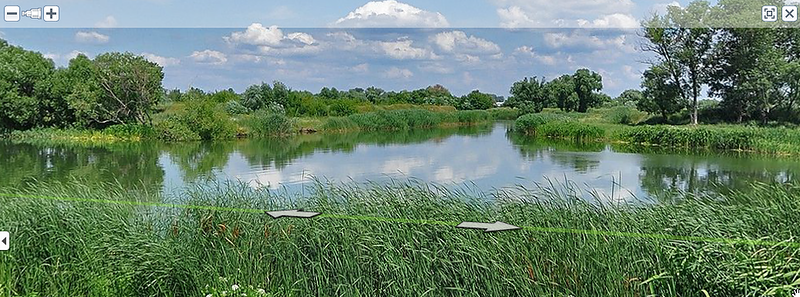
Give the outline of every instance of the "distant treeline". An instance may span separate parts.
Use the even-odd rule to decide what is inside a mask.
[[[119,124],[136,124],[153,125],[159,112],[173,112],[187,106],[204,106],[198,109],[220,109],[232,116],[239,114],[248,114],[261,110],[293,116],[344,116],[356,113],[358,106],[373,104],[400,104],[452,106],[459,110],[489,109],[505,99],[501,96],[474,91],[462,96],[456,96],[439,84],[411,91],[386,91],[377,87],[355,88],[345,91],[324,87],[317,93],[292,89],[278,81],[250,86],[243,93],[236,93],[232,89],[212,92],[192,88],[184,92],[177,90],[165,90],[162,85],[164,75],[162,67],[135,54],[114,52],[101,54],[93,59],[81,54],[71,60],[66,67],[56,67],[52,61],[39,53],[11,45],[0,39],[0,130],[23,130],[46,127],[69,128],[93,128],[98,129]],[[209,104],[195,104],[205,101]]]

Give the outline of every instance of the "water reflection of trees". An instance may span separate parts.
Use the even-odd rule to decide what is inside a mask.
[[[795,173],[800,172],[800,162],[790,159],[736,152],[723,152],[707,150],[693,150],[673,149],[649,146],[637,146],[617,144],[610,144],[611,150],[617,153],[634,153],[640,156],[638,161],[639,183],[642,191],[652,197],[670,197],[670,193],[682,191],[698,194],[726,193],[732,190],[749,190],[754,182],[776,183],[795,182]],[[597,169],[602,158],[595,153],[603,151],[609,144],[593,142],[583,143],[572,141],[545,139],[525,136],[508,132],[507,137],[515,146],[523,157],[532,160],[547,160],[572,169],[582,174]]]
[[[321,151],[351,152],[360,144],[388,145],[420,143],[428,141],[441,141],[454,135],[467,136],[482,136],[491,132],[492,126],[480,126],[440,129],[404,131],[357,133],[321,133],[294,137],[255,139],[218,142],[190,142],[168,143],[144,142],[126,142],[107,144],[61,144],[45,143],[39,144],[0,142],[0,167],[7,169],[0,179],[0,186],[18,186],[37,181],[61,181],[73,179],[104,182],[117,180],[125,186],[138,186],[145,185],[154,189],[162,186],[165,172],[159,163],[159,157],[165,153],[181,172],[185,179],[190,180],[213,174],[214,170],[225,167],[233,154],[238,153],[252,166],[283,168],[295,159]]]
[[[748,190],[753,182],[782,183],[794,181],[794,174],[800,170],[800,164],[789,160],[769,159],[738,157],[725,157],[686,155],[647,155],[642,160],[640,178],[641,187],[650,194],[679,191],[684,191],[697,194],[713,192],[714,193],[724,193],[733,190]]]
[[[547,159],[559,165],[570,168],[580,173],[585,173],[596,169],[600,163],[598,156],[590,154],[581,154],[581,152],[600,152],[605,148],[605,144],[596,142],[581,142],[566,140],[551,139],[521,135],[517,133],[508,132],[506,136],[519,151],[524,158],[531,160],[540,160]]]
[[[91,182],[105,182],[116,181],[125,186],[129,187],[146,185],[154,188],[161,187],[164,173],[158,162],[159,148],[153,144],[143,143],[124,143],[97,145],[73,145],[35,144],[0,142],[0,167],[5,169],[0,180],[0,186],[18,187],[30,183],[41,181],[62,181],[76,179]]]
[[[351,152],[359,145],[368,144],[382,146],[401,144],[414,144],[430,141],[439,142],[449,137],[456,136],[482,136],[491,133],[491,126],[477,126],[441,129],[431,129],[383,132],[331,133],[322,133],[283,138],[268,138],[247,140],[237,144],[236,151],[242,154],[249,164],[254,166],[273,167],[279,169],[286,167],[294,160],[320,151],[343,152]]]
[[[225,166],[228,162],[231,154],[242,141],[226,141],[224,142],[188,142],[166,143],[162,145],[163,149],[167,152],[172,162],[177,165],[184,177],[188,180],[192,180],[204,176],[210,176],[214,169],[218,169]]]

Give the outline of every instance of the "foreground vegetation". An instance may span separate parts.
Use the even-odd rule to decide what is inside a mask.
[[[88,202],[63,202],[41,199],[3,197],[0,204],[1,228],[14,234],[11,251],[0,255],[0,293],[15,296],[218,296],[239,294],[274,296],[440,296],[589,295],[640,296],[647,295],[686,296],[785,296],[800,285],[798,248],[779,244],[758,245],[546,232],[523,230],[494,233],[457,229],[453,225],[417,224],[325,217],[309,219],[272,219],[263,213],[150,207]],[[575,187],[552,185],[530,189],[497,193],[489,199],[482,194],[433,187],[426,184],[396,182],[386,185],[349,186],[316,184],[308,188],[303,200],[286,193],[251,189],[234,185],[197,185],[183,196],[167,198],[178,203],[253,209],[279,209],[300,207],[325,214],[447,221],[501,221],[526,226],[792,242],[798,234],[800,186],[756,184],[746,195],[735,192],[723,197],[699,197],[685,194],[679,202],[657,205],[602,203],[602,196],[592,204],[576,197]],[[9,192],[87,199],[158,201],[164,198],[111,185],[66,183],[33,186]]]

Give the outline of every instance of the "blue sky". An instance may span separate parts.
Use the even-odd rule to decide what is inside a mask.
[[[315,28],[335,26],[359,27],[368,24],[390,27],[400,26],[480,28],[513,27],[564,27],[597,26],[614,27],[631,26],[633,20],[641,19],[653,12],[663,11],[668,4],[686,5],[689,0],[447,0],[424,0],[376,1],[370,4],[364,0],[306,0],[302,1],[270,0],[243,0],[229,1],[207,0],[116,0],[112,1],[98,0],[28,0],[5,3],[13,6],[18,3],[22,10],[47,5],[58,5],[63,13],[58,23],[47,23],[23,18],[19,23],[3,24],[4,27],[52,27],[85,28],[93,27],[172,28],[243,28],[255,22],[283,27],[304,28]],[[358,11],[363,16],[390,11],[385,17],[358,17]],[[432,22],[439,14],[445,22]],[[354,17],[347,18],[352,12]]]
[[[113,1],[66,0],[46,2],[30,1],[20,5],[22,10],[45,5],[59,5],[62,16],[59,22],[51,23],[23,18],[19,23],[1,23],[0,36],[11,43],[41,52],[63,66],[79,52],[91,57],[107,51],[127,51],[142,55],[164,67],[165,87],[186,89],[189,85],[209,90],[231,87],[239,91],[256,82],[279,80],[296,89],[319,90],[323,85],[343,89],[375,85],[390,90],[419,88],[438,83],[444,85],[456,94],[463,94],[475,89],[507,96],[511,84],[525,76],[544,76],[549,79],[585,67],[603,74],[606,93],[616,95],[626,88],[637,88],[647,55],[638,51],[639,39],[636,28],[640,19],[669,5],[685,5],[685,1],[580,0],[393,1],[237,1],[233,4],[221,4],[217,1],[131,0]]]

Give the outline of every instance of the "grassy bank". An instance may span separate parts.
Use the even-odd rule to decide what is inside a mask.
[[[313,132],[393,131],[436,128],[441,127],[466,126],[489,122],[496,119],[501,120],[515,118],[516,110],[504,108],[487,111],[455,111],[444,107],[401,109],[405,106],[392,106],[382,109],[340,117],[290,117],[277,113],[261,112],[233,117],[227,117],[217,114],[212,109],[187,114],[169,113],[155,121],[154,126],[132,125],[117,125],[101,130],[79,129],[57,129],[53,128],[13,131],[3,136],[6,138],[26,142],[81,143],[85,142],[102,143],[125,141],[155,140],[172,141],[219,140],[246,137],[259,137],[282,136]]]
[[[277,209],[301,207],[328,215],[310,219],[273,219],[260,213],[199,209],[180,209],[83,202],[66,202],[26,198],[0,198],[0,229],[12,231],[12,251],[0,253],[0,290],[4,295],[41,296],[205,296],[257,295],[262,289],[266,296],[640,296],[648,295],[699,296],[786,296],[800,285],[798,248],[778,244],[756,245],[536,231],[533,227],[543,227],[777,241],[793,240],[799,232],[800,187],[791,185],[760,185],[748,195],[733,193],[725,197],[684,197],[680,203],[655,206],[614,205],[584,202],[558,186],[501,194],[492,203],[468,191],[450,191],[423,184],[395,183],[384,186],[335,186],[318,184],[308,189],[302,202],[280,193],[201,184],[182,197],[172,197],[182,203],[249,209]],[[157,201],[162,198],[109,185],[49,184],[15,192],[89,199]],[[454,228],[447,224],[417,224],[367,219],[363,216],[396,219],[436,220],[448,222],[500,220],[530,229],[492,233]]]
[[[587,114],[567,113],[555,111],[524,115],[515,120],[514,131],[534,137],[542,137],[610,142],[687,149],[730,150],[779,155],[800,155],[800,130],[795,128],[777,127],[764,127],[741,125],[700,125],[696,126],[684,125],[624,125],[634,116],[619,116],[630,113],[615,109],[595,110]]]

